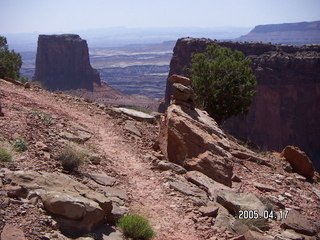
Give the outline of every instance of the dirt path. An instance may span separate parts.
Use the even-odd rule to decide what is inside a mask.
[[[59,96],[43,91],[26,90],[12,85],[6,86],[1,82],[0,89],[8,94],[18,94],[35,102],[53,114],[67,117],[83,125],[89,130],[94,133],[93,142],[103,154],[112,158],[113,171],[124,177],[124,186],[131,197],[130,211],[147,216],[157,233],[157,239],[194,240],[201,239],[194,228],[194,224],[191,219],[192,213],[187,214],[180,208],[181,199],[177,198],[174,194],[167,194],[171,192],[164,183],[165,174],[151,170],[151,163],[147,161],[145,155],[134,142],[129,142],[124,135],[117,131],[116,120],[111,118],[107,119],[105,115],[94,114],[92,109],[87,106],[63,99]]]

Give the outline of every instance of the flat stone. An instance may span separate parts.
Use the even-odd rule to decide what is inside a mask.
[[[187,180],[203,189],[213,198],[218,190],[223,189],[230,189],[230,188],[222,184],[215,181],[204,174],[198,171],[190,171],[186,173],[186,176]]]
[[[32,171],[6,171],[5,176],[6,181],[11,182],[11,184],[27,189],[27,193],[26,199],[31,201],[37,197],[41,200],[46,210],[50,213],[56,216],[62,231],[65,229],[75,232],[90,232],[95,227],[105,220],[105,217],[111,215],[112,207],[112,202],[105,196],[92,190],[85,185],[74,180],[68,176],[60,173],[48,173],[44,172],[40,173]]]
[[[232,151],[231,154],[235,157],[237,158],[246,160],[254,162],[258,164],[265,165],[270,167],[272,166],[268,161],[268,160],[261,157],[260,157],[248,152],[236,151]]]
[[[206,203],[207,201],[207,196],[206,192],[197,187],[193,184],[186,182],[188,181],[175,180],[177,181],[173,181],[169,182],[169,187],[185,195],[199,199],[201,202]]]
[[[156,164],[156,168],[163,171],[171,170],[176,173],[179,174],[185,174],[187,172],[186,169],[181,166],[174,163],[173,163],[166,161],[158,161]]]
[[[118,108],[119,111],[139,121],[145,121],[153,123],[155,121],[155,117],[149,114],[144,113],[136,110],[125,108]]]
[[[113,186],[116,182],[117,181],[116,178],[112,177],[102,173],[103,174],[96,173],[92,173],[88,175],[96,182],[101,185],[106,186]]]
[[[217,193],[217,197],[216,201],[226,208],[230,213],[234,214],[238,214],[239,210],[257,210],[259,213],[259,215],[262,215],[264,210],[266,209],[266,206],[260,201],[258,197],[253,194],[249,193],[240,193],[234,192],[230,190],[219,190]]]
[[[135,122],[133,121],[125,121],[124,129],[129,132],[139,137],[141,137],[142,136],[140,131],[139,130],[136,126]]]
[[[312,236],[316,234],[317,233],[317,229],[315,225],[313,223],[300,213],[299,212],[294,210],[290,210],[288,214],[287,218],[282,220],[281,227],[287,229],[291,229],[298,233],[304,234],[305,235]]]
[[[210,204],[206,205],[208,206],[203,206],[199,208],[199,210],[202,214],[202,215],[210,217],[214,217],[214,218],[216,217],[218,213],[219,207],[217,204],[212,203]]]
[[[169,82],[174,83],[179,83],[183,85],[189,87],[187,86],[191,86],[191,80],[189,78],[181,76],[181,75],[180,75],[175,74],[171,75],[168,79]]]
[[[261,233],[249,230],[250,231],[247,231],[244,235],[246,240],[274,240],[274,238],[270,236],[264,235]]]
[[[285,230],[282,234],[281,232],[281,237],[284,237],[285,239],[296,240],[309,240],[313,239],[309,236],[297,233],[295,231],[291,230],[287,230],[289,229]],[[316,240],[316,237],[314,237],[314,240]]]
[[[256,182],[252,184],[258,189],[262,191],[271,192],[277,192],[278,190],[273,187],[269,185],[258,183],[256,183]]]
[[[4,227],[0,236],[1,236],[0,240],[26,240],[25,236],[22,230],[17,227],[14,226],[9,224],[6,224]]]
[[[118,203],[126,202],[128,201],[128,197],[126,192],[123,190],[118,188],[112,187],[104,187],[103,190],[105,196],[111,199],[117,198],[123,201],[121,202]]]
[[[87,141],[91,138],[91,134],[88,133],[83,131],[78,131],[77,133],[73,133],[64,131],[59,134],[62,138],[63,138],[68,140],[71,141],[79,143],[83,143]]]

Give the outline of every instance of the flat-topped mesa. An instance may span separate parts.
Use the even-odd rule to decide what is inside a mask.
[[[101,85],[99,72],[91,67],[89,59],[88,46],[86,40],[81,39],[79,35],[71,34],[64,34],[62,35],[39,35],[36,62],[35,74],[33,80],[41,83],[46,88],[50,90],[63,90],[83,88],[92,90],[94,83]]]

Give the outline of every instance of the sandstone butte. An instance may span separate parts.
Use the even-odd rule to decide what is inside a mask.
[[[224,124],[224,128],[229,132],[237,137],[249,140],[265,149],[280,151],[287,145],[294,145],[305,151],[313,163],[316,169],[320,170],[320,142],[318,141],[320,134],[320,109],[319,105],[320,97],[320,44],[300,46],[267,44],[263,43],[215,42],[221,46],[242,51],[246,56],[252,60],[252,67],[257,80],[256,93],[253,103],[246,117],[239,117],[228,120]],[[178,74],[188,77],[186,70],[190,65],[191,61],[191,55],[194,53],[204,52],[209,44],[215,41],[208,39],[204,39],[182,38],[177,41],[174,49],[173,56],[170,63],[170,70],[169,75]],[[172,92],[172,84],[169,80],[166,87],[165,102],[161,104],[159,110],[163,112],[168,106]]]
[[[273,152],[255,152],[249,149],[240,141],[225,133],[207,113],[194,107],[192,90],[188,79],[177,76],[169,78],[176,90],[164,115],[149,121],[150,115],[133,113],[114,106],[109,106],[59,92],[49,92],[32,83],[26,87],[11,81],[0,79],[1,116],[0,121],[0,147],[14,154],[13,161],[6,161],[0,154],[0,240],[77,239],[106,239],[123,240],[123,233],[115,226],[119,218],[129,213],[140,214],[147,218],[157,234],[155,240],[194,240],[213,239],[217,240],[242,239],[250,240],[257,239],[267,240],[320,239],[320,175],[310,167],[311,162],[302,151],[294,147],[285,148],[282,154]],[[84,162],[73,170],[64,170],[58,156],[65,147],[74,148],[83,153]],[[21,138],[27,145],[27,151],[15,151],[12,145]],[[258,215],[261,219],[248,219]]]

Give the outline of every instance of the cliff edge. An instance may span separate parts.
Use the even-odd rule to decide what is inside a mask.
[[[216,42],[222,46],[241,51],[252,60],[252,67],[258,83],[256,88],[257,92],[247,117],[230,119],[225,123],[224,128],[236,136],[246,138],[265,148],[279,151],[287,145],[294,145],[298,146],[305,151],[312,160],[316,168],[320,170],[320,144],[318,140],[320,133],[320,110],[319,106],[320,96],[320,45],[313,45],[298,47],[296,46],[255,43],[222,42]],[[182,38],[177,41],[171,61],[169,75],[178,74],[188,76],[187,69],[190,66],[192,53],[204,52],[209,44],[215,42],[210,39],[202,39]],[[165,102],[158,110],[163,111],[168,106],[172,92],[172,85],[168,80],[166,89]]]

